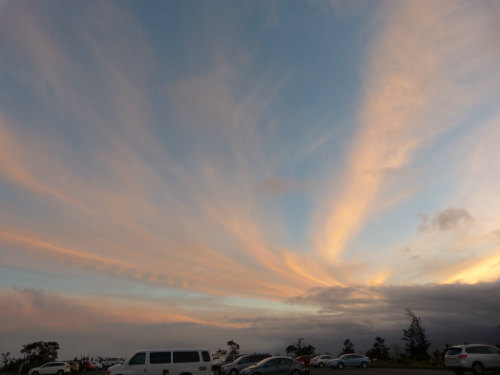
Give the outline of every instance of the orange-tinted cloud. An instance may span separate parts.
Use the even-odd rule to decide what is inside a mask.
[[[350,152],[345,174],[332,176],[332,195],[317,219],[318,227],[316,234],[318,248],[323,257],[335,262],[342,258],[350,240],[361,230],[377,209],[391,199],[387,194],[389,176],[407,166],[413,161],[417,151],[430,144],[438,134],[455,126],[460,117],[483,100],[490,100],[495,89],[485,71],[491,71],[497,53],[491,50],[489,45],[475,42],[479,40],[486,43],[493,29],[498,31],[498,27],[483,20],[491,18],[484,7],[471,13],[467,4],[455,2],[408,1],[386,4],[380,11],[377,21],[379,29],[372,46],[367,70],[363,78],[363,95],[358,114],[359,129]],[[467,59],[467,63],[457,62],[457,56]],[[477,88],[482,95],[474,95],[470,92]]]

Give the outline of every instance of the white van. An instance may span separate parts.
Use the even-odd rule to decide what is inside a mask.
[[[212,360],[211,354],[208,350],[202,349],[156,349],[154,350],[143,350],[135,353],[121,364],[109,367],[106,373],[108,375],[210,375],[212,370]]]

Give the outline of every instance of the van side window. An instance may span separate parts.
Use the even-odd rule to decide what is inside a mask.
[[[145,364],[146,353],[137,353],[130,359],[129,364],[130,365],[140,365]]]
[[[204,362],[210,362],[211,360],[210,355],[208,351],[202,351],[202,358]]]
[[[185,363],[196,362],[200,362],[200,357],[198,352],[196,351],[180,351],[178,352],[173,352],[173,363]]]
[[[171,363],[171,352],[151,352],[149,362],[152,364],[156,364]]]

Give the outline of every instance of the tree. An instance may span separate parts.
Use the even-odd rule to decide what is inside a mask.
[[[425,330],[422,326],[420,317],[417,317],[411,310],[407,309],[407,315],[410,321],[410,325],[408,329],[403,329],[403,335],[402,340],[406,341],[405,352],[412,358],[416,361],[427,360],[429,357],[428,350],[431,343],[427,341],[426,337]]]
[[[10,359],[9,357],[11,353],[9,352],[5,352],[7,353],[1,353],[1,358],[2,356],[1,362],[2,360],[1,367],[2,369],[6,367],[7,367],[8,363],[9,363]]]
[[[296,357],[303,355],[311,355],[315,353],[315,347],[309,344],[307,345],[303,344],[304,340],[304,338],[297,338],[297,343],[289,345],[286,349],[285,349],[287,353],[293,353],[295,358]]]
[[[235,355],[239,354],[240,345],[235,342],[234,340],[231,340],[227,342],[227,346],[229,347],[229,351],[228,355]]]
[[[38,342],[31,343],[23,346],[21,352],[24,356],[27,363],[36,365],[40,365],[47,362],[55,361],[57,358],[57,352],[59,349],[59,344],[53,341],[51,342],[38,341]]]
[[[341,355],[346,354],[355,353],[354,346],[354,344],[349,340],[351,339],[346,339],[343,344],[344,346],[342,350]]]
[[[390,358],[389,353],[389,349],[385,344],[385,339],[382,338],[377,336],[375,339],[375,342],[372,348],[373,349],[368,350],[366,354],[368,357],[380,360],[389,360]]]

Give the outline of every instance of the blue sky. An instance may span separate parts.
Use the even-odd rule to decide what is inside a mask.
[[[450,312],[450,305],[460,311],[467,290],[486,299],[499,290],[500,266],[499,244],[500,102],[500,9],[497,2],[425,1],[315,1],[197,2],[125,1],[27,2],[1,1],[0,9],[0,313],[7,324],[0,332],[6,339],[0,350],[13,352],[32,340],[59,339],[63,356],[112,354],[121,356],[140,347],[164,345],[163,336],[170,336],[169,345],[203,346],[216,349],[232,338],[246,351],[265,350],[279,352],[301,336],[322,351],[338,351],[347,336],[364,351],[378,335],[398,343],[405,320],[405,308],[413,309],[428,324],[435,346],[454,341],[496,341],[500,305],[489,300],[472,316]],[[445,305],[438,297],[457,296]],[[308,321],[307,335],[296,330]]]

